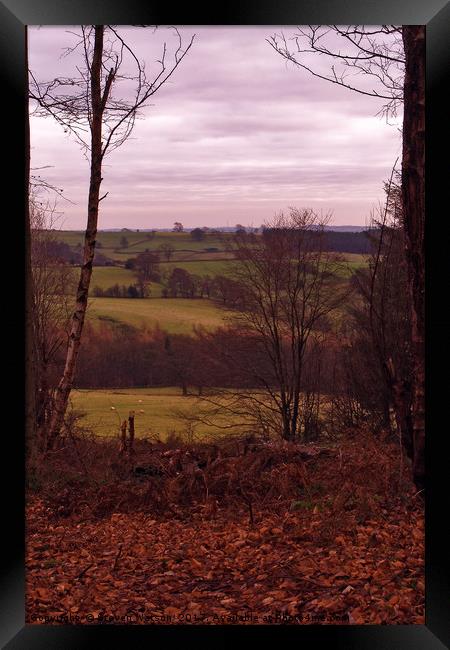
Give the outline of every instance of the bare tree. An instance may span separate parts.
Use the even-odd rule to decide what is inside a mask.
[[[189,273],[186,269],[175,267],[171,272],[167,282],[167,287],[171,297],[176,297],[180,296],[184,298],[194,298],[196,288],[195,277]]]
[[[174,28],[178,43],[171,63],[167,63],[167,45],[163,46],[159,73],[151,80],[147,78],[145,67],[114,26],[97,25],[93,26],[82,26],[77,43],[65,53],[81,52],[83,64],[77,67],[79,76],[75,78],[58,78],[46,83],[39,83],[30,70],[30,97],[34,101],[36,115],[52,116],[64,129],[75,137],[90,163],[90,180],[88,198],[88,212],[82,264],[66,357],[65,368],[54,397],[54,408],[48,430],[48,447],[51,448],[62,426],[70,392],[72,387],[85,317],[95,249],[99,208],[99,204],[107,195],[100,196],[103,162],[106,154],[121,146],[132,132],[138,112],[171,76],[191,47],[193,36],[184,50],[179,32]],[[129,87],[130,81],[134,83],[134,93],[131,99],[121,99],[116,89],[122,80]],[[136,73],[127,73],[123,70],[131,61]]]
[[[58,255],[57,236],[55,226],[56,205],[55,201],[39,194],[39,187],[33,186],[30,195],[31,255],[33,303],[32,311],[35,341],[35,350],[36,370],[35,374],[36,390],[36,423],[40,441],[46,429],[52,412],[53,396],[57,366],[62,346],[66,343],[68,335],[76,285],[76,270]]]
[[[425,375],[424,347],[425,325],[425,259],[424,240],[425,218],[425,26],[404,26],[402,31],[406,63],[404,85],[404,101],[402,179],[403,224],[406,237],[406,248],[409,276],[409,287],[412,307],[411,314],[411,330],[414,362],[413,377],[413,400],[412,404],[414,457],[413,462],[413,472],[415,483],[419,490],[423,490],[425,486]]]
[[[371,236],[373,249],[367,268],[357,269],[350,280],[356,291],[348,308],[349,316],[346,322],[345,338],[347,342],[341,353],[341,363],[345,365],[344,378],[340,385],[347,384],[346,404],[349,408],[355,398],[359,403],[359,409],[353,410],[369,417],[375,429],[380,428],[393,432],[391,412],[395,415],[395,430],[403,447],[412,459],[413,439],[411,411],[412,391],[412,360],[410,316],[411,310],[406,259],[404,253],[404,231],[402,227],[402,206],[399,180],[400,174],[394,170],[385,187],[387,196],[384,208],[380,208],[380,219],[372,218]]]
[[[175,252],[175,249],[172,244],[168,243],[163,243],[158,247],[159,249],[165,257],[167,261],[168,263],[172,257],[174,252]]]
[[[150,282],[160,282],[160,270],[159,265],[160,259],[159,255],[146,249],[145,251],[139,254],[134,261],[133,274],[135,275],[141,296],[143,298],[148,296],[150,291]]]
[[[281,214],[266,226],[261,237],[243,232],[236,234],[230,245],[237,260],[233,278],[240,286],[241,299],[234,309],[234,314],[231,318],[234,329],[234,338],[239,337],[240,346],[224,345],[222,352],[228,359],[230,366],[242,377],[246,376],[248,389],[222,391],[220,399],[205,397],[213,407],[228,408],[230,415],[251,418],[261,431],[277,431],[285,440],[295,440],[304,435],[308,425],[304,416],[307,405],[302,394],[305,383],[305,356],[308,345],[319,344],[322,335],[319,331],[320,324],[342,302],[344,290],[337,274],[341,261],[338,255],[326,252],[324,227],[327,220],[319,217],[309,209],[301,210],[291,208],[289,216]]]
[[[396,115],[398,107],[403,104],[402,200],[403,206],[403,223],[411,302],[411,334],[414,358],[412,415],[413,431],[413,478],[420,492],[424,489],[425,481],[424,449],[425,443],[424,403],[425,387],[424,348],[424,296],[425,290],[424,229],[425,215],[424,196],[425,174],[424,158],[425,144],[425,26],[404,26],[384,25],[377,27],[358,25],[347,26],[328,25],[300,27],[292,38],[288,39],[282,34],[276,34],[267,40],[273,48],[287,60],[317,77],[360,93],[385,100],[381,113]],[[330,72],[319,72],[315,63],[318,55],[330,60]],[[350,49],[341,49],[340,43],[344,44]]]
[[[386,202],[381,221],[374,223],[377,227],[378,241],[370,265],[370,282],[368,295],[362,292],[368,302],[368,306],[371,337],[387,389],[390,404],[395,414],[396,426],[400,441],[409,456],[413,459],[413,436],[411,411],[412,385],[411,312],[411,297],[408,291],[408,276],[405,255],[405,233],[402,227],[403,219],[403,208],[398,173],[394,168],[390,178],[385,185]]]
[[[144,252],[138,254],[135,261],[134,269],[136,273],[141,273],[145,282],[158,281],[160,270],[159,268],[160,260],[159,254],[146,249]]]
[[[191,237],[194,241],[200,241],[204,240],[205,236],[205,231],[201,228],[198,227],[193,229],[190,233]]]

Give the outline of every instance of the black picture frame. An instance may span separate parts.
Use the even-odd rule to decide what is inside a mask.
[[[449,84],[446,73],[450,67],[450,5],[442,0],[398,0],[394,1],[352,0],[260,1],[234,0],[208,7],[186,5],[170,9],[167,4],[93,0],[51,2],[47,0],[4,0],[0,5],[0,56],[4,96],[2,104],[5,166],[3,177],[5,193],[11,201],[8,210],[3,211],[8,228],[4,238],[13,260],[3,266],[7,275],[5,290],[11,292],[11,282],[19,299],[14,309],[10,300],[3,314],[7,327],[5,346],[15,339],[18,343],[13,362],[6,364],[10,396],[19,400],[16,409],[8,401],[2,412],[3,464],[12,469],[2,500],[3,538],[0,625],[2,646],[10,650],[40,648],[64,650],[83,647],[109,648],[111,644],[135,648],[147,647],[149,643],[168,642],[197,643],[201,635],[216,642],[229,643],[237,632],[246,640],[256,642],[266,640],[268,634],[276,634],[277,642],[295,642],[310,647],[323,644],[329,647],[351,649],[382,648],[386,650],[438,650],[450,646],[450,589],[448,568],[449,534],[446,529],[448,505],[447,459],[443,449],[446,433],[444,416],[449,383],[441,379],[439,371],[447,368],[445,356],[450,321],[443,314],[439,297],[446,290],[444,261],[448,242],[441,230],[445,225],[445,214],[449,142],[449,110],[443,94]],[[17,270],[23,246],[24,173],[26,78],[24,50],[24,25],[49,25],[94,24],[248,25],[311,24],[425,24],[427,39],[426,176],[427,308],[427,414],[426,557],[426,625],[384,626],[182,626],[59,626],[25,625],[24,601],[25,585],[24,471],[23,408],[24,395],[23,368],[23,301],[17,288]]]

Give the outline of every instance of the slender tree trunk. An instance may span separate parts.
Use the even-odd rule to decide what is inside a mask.
[[[293,404],[291,420],[291,439],[296,441],[298,429],[299,409],[299,404],[300,396],[299,391],[295,390],[295,392],[293,400]]]
[[[382,427],[389,432],[389,436],[392,436],[393,433],[391,419],[391,413],[390,408],[394,406],[389,399],[385,396],[383,396],[382,422]]]
[[[396,381],[393,387],[393,397],[395,418],[398,432],[401,437],[402,444],[408,457],[412,460],[414,460],[413,432],[410,395],[407,390],[400,381]]]
[[[91,77],[91,104],[92,108],[91,129],[91,168],[88,201],[88,212],[87,227],[85,233],[83,259],[77,293],[75,310],[73,314],[63,375],[55,392],[54,408],[50,422],[47,441],[47,448],[51,449],[62,427],[70,393],[73,383],[83,327],[86,313],[96,240],[102,165],[102,121],[104,101],[102,103],[101,88],[101,71],[103,47],[104,26],[95,26],[95,37],[93,57],[90,71]]]
[[[425,443],[425,402],[424,323],[424,232],[425,210],[425,26],[403,26],[403,38],[406,62],[404,88],[403,156],[402,161],[402,196],[409,278],[409,286],[412,302],[412,339],[414,366],[413,375],[412,420],[413,428],[413,477],[418,490],[423,489],[425,484],[425,461],[424,457]]]
[[[382,364],[391,400],[391,404],[394,412],[396,427],[403,447],[409,459],[414,461],[413,430],[413,423],[411,410],[412,406],[412,400],[411,385],[404,380],[399,379],[392,358],[389,358],[388,362]]]
[[[284,390],[281,390],[281,404],[282,430],[282,438],[287,441],[291,439],[291,410],[290,405],[286,396]]]
[[[36,353],[33,307],[33,280],[31,258],[31,234],[29,198],[30,180],[30,133],[28,93],[26,91],[25,135],[25,280],[26,284],[25,305],[25,344],[26,410],[26,442],[27,458],[36,440]],[[28,29],[25,25],[25,52],[26,74],[28,74]]]

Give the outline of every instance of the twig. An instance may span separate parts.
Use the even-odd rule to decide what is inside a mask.
[[[118,561],[122,552],[122,544],[119,544],[119,547],[112,569],[113,573],[116,569]]]
[[[247,504],[248,504],[250,520],[250,523],[252,527],[254,526],[254,522],[252,504],[250,500],[249,500]]]
[[[85,567],[76,577],[75,579],[80,579],[93,565],[94,567],[94,563],[91,563]]]
[[[254,520],[252,504],[251,499],[247,496],[242,493],[242,488],[241,490],[241,496],[243,500],[246,504],[249,510],[249,522],[252,527],[254,526]]]

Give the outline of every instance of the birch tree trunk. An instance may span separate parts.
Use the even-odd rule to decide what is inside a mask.
[[[63,375],[55,391],[54,408],[49,425],[47,441],[47,449],[51,449],[62,427],[70,393],[72,388],[87,306],[89,288],[92,274],[92,268],[95,249],[97,229],[102,166],[102,118],[107,96],[102,98],[101,87],[101,72],[103,48],[104,26],[95,26],[95,36],[93,56],[90,71],[90,88],[92,113],[91,124],[91,145],[90,178],[88,201],[88,212],[87,227],[85,233],[83,259],[77,293],[75,310],[73,314]],[[105,86],[105,94],[109,92],[110,84]]]
[[[403,154],[402,159],[402,196],[409,278],[409,286],[412,302],[412,340],[414,364],[413,377],[412,421],[413,425],[413,477],[418,490],[423,490],[425,483],[425,413],[424,304],[425,276],[424,265],[425,180],[425,26],[403,26],[403,38],[406,62],[404,88]]]

